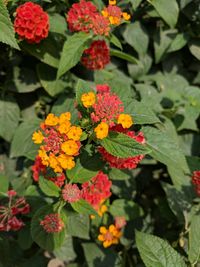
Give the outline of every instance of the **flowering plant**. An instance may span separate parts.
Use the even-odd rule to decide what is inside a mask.
[[[0,267],[28,267],[32,266],[75,267],[120,267],[158,267],[194,267],[200,265],[200,245],[199,230],[200,195],[199,124],[200,107],[199,74],[199,25],[200,21],[198,0],[148,0],[128,0],[124,1],[108,0],[46,0],[42,1],[30,0],[0,0],[0,155]]]

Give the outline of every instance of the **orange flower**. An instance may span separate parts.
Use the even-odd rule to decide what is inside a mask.
[[[102,242],[103,242],[103,246],[106,248],[112,245],[113,244],[118,244],[119,242],[119,238],[121,237],[122,233],[115,225],[111,224],[108,229],[104,226],[100,227],[100,234],[98,236],[98,240]]]
[[[40,131],[36,132],[34,132],[32,137],[32,141],[33,140],[35,144],[41,144],[44,138],[42,132]]]
[[[120,114],[118,118],[117,123],[122,125],[123,128],[130,128],[133,124],[133,122],[131,116],[127,114]]]
[[[106,137],[107,137],[109,129],[109,127],[107,123],[103,122],[102,122],[94,129],[94,133],[95,132],[98,139],[102,139]]]
[[[67,155],[71,156],[76,155],[79,149],[79,147],[77,143],[73,140],[67,140],[69,141],[64,141],[66,142],[62,143],[61,147],[62,151],[66,153]]]
[[[81,99],[81,100],[83,104],[83,106],[87,108],[93,106],[91,105],[95,104],[96,99],[95,94],[94,92],[90,92],[82,94]]]
[[[49,113],[44,123],[46,124],[44,125],[51,126],[56,126],[57,125],[59,121],[58,117],[51,113]]]
[[[67,113],[62,113],[59,118],[59,124],[65,123],[66,121],[70,121],[71,117],[71,113],[69,112],[65,112]]]
[[[72,126],[67,134],[68,138],[73,140],[75,141],[79,141],[81,137],[82,133],[82,129],[81,128],[76,126]]]

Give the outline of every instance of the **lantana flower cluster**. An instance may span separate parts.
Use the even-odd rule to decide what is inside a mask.
[[[6,202],[4,205],[0,205],[0,231],[18,231],[26,224],[22,221],[21,216],[29,213],[30,211],[30,207],[25,198],[23,197],[17,197],[17,193],[13,190],[9,190],[7,193],[7,197]]]
[[[72,169],[75,165],[74,157],[79,154],[79,150],[81,146],[80,139],[82,134],[82,130],[80,127],[72,125],[70,121],[72,115],[68,112],[62,114],[58,117],[51,113],[47,117],[45,121],[40,126],[41,130],[34,132],[32,139],[36,144],[40,144],[40,148],[38,152],[38,156],[40,157],[41,161],[44,166],[49,167],[53,169],[55,173],[62,173],[63,170]]]
[[[78,96],[75,105],[79,112],[79,126],[72,125],[71,120],[71,114],[67,112],[57,116],[51,113],[47,115],[46,119],[40,124],[40,130],[34,132],[32,138],[35,144],[40,145],[34,164],[32,167],[34,181],[37,183],[41,176],[53,182],[59,187],[59,203],[62,203],[62,208],[67,204],[71,204],[72,208],[82,205],[86,202],[102,217],[108,210],[108,199],[112,196],[111,188],[112,184],[107,173],[108,168],[113,167],[121,169],[126,168],[132,169],[137,167],[137,164],[143,159],[144,155],[139,155],[134,157],[122,158],[111,155],[101,144],[102,140],[108,136],[111,132],[121,133],[134,139],[138,143],[145,144],[145,139],[142,132],[136,133],[130,129],[133,124],[132,117],[128,114],[124,113],[124,105],[118,95],[112,92],[110,87],[105,84],[95,86],[95,90],[90,89]],[[97,171],[95,176],[83,182],[73,182],[73,169],[81,160],[81,154],[85,149],[85,145],[90,146],[94,152],[102,157],[98,159],[107,162],[107,168]],[[101,225],[98,239],[105,248],[118,243],[122,233],[121,229],[125,226],[126,222],[124,218],[117,217],[114,224],[107,227]],[[62,231],[65,226],[58,209],[53,213],[46,214],[39,223],[40,227],[48,234],[58,233]],[[91,211],[90,218],[93,219],[97,216]],[[77,159],[80,155],[80,161]]]

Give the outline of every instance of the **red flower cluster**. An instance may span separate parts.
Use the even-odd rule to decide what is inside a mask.
[[[115,125],[114,124],[114,119],[115,121],[118,117],[124,110],[123,104],[119,97],[113,93],[111,93],[108,86],[106,85],[98,85],[97,87],[97,91],[96,102],[93,106],[94,112],[91,113],[91,118],[95,123],[101,121],[106,122],[111,126]]]
[[[17,231],[21,229],[24,225],[23,221],[15,216],[21,214],[21,215],[29,213],[30,209],[30,207],[28,203],[26,201],[24,197],[20,197],[16,199],[15,197],[17,193],[13,190],[9,190],[7,194],[8,194],[8,204],[6,205],[1,205],[0,208],[0,231]]]
[[[56,233],[61,232],[64,226],[64,223],[60,217],[59,214],[55,213],[55,214],[54,213],[46,215],[42,221],[41,220],[40,224],[47,233]]]
[[[42,164],[42,162],[41,158],[37,155],[35,159],[34,165],[31,168],[33,172],[33,177],[34,181],[38,182],[39,180],[39,176],[42,175],[47,179],[50,180],[55,183],[58,187],[62,187],[66,178],[66,177],[64,173],[58,174],[54,177],[49,177],[47,174],[47,168],[46,166]]]
[[[76,201],[80,200],[81,196],[81,191],[76,184],[66,184],[63,190],[62,191],[62,195],[64,200],[70,203],[76,202]]]
[[[197,195],[200,196],[200,170],[196,171],[194,171],[193,173],[192,180],[193,185],[194,184]]]
[[[144,155],[140,155],[132,157],[126,158],[122,158],[116,157],[107,152],[103,147],[99,147],[99,151],[101,154],[103,158],[103,160],[107,161],[109,163],[110,167],[112,167],[120,169],[135,169],[140,161],[144,158]],[[110,131],[120,132],[125,134],[134,139],[138,142],[142,144],[146,143],[145,142],[145,139],[143,133],[141,132],[139,132],[137,136],[134,131],[130,131],[126,129],[124,129],[121,125],[117,125],[110,128]]]
[[[109,49],[105,41],[103,40],[99,40],[97,41],[93,41],[91,45],[88,49],[84,50],[84,52],[81,59],[81,63],[87,68],[91,70],[96,70],[103,69],[107,63],[108,64],[110,61],[110,56]]]
[[[85,0],[81,0],[80,3],[77,3],[73,4],[67,15],[67,20],[70,31],[74,32],[78,32],[80,31],[88,33],[91,29],[94,33],[98,35],[108,35],[110,30],[109,24],[109,20],[108,19],[103,17],[98,11],[95,5],[91,2],[90,1],[86,2]]]
[[[15,32],[19,35],[21,39],[25,39],[30,43],[38,43],[43,39],[44,39],[48,36],[49,28],[49,18],[47,13],[43,11],[43,10],[40,5],[32,3],[33,2],[27,2],[19,6],[16,10],[16,17],[14,23]]]
[[[88,182],[83,183],[82,186],[82,198],[84,199],[92,205],[94,209],[98,210],[100,208],[99,207],[104,200],[110,197],[111,193],[110,189],[112,184],[109,180],[107,175],[100,171],[99,173]]]

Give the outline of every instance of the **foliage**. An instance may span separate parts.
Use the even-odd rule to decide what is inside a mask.
[[[14,22],[16,18],[17,7],[29,1],[0,0],[0,126],[0,266],[9,267],[47,266],[56,258],[63,262],[63,266],[114,267],[124,266],[131,267],[169,267],[200,266],[199,214],[200,210],[198,173],[194,176],[194,172],[200,170],[199,134],[200,118],[200,31],[200,5],[198,0],[133,0],[117,1],[117,6],[132,16],[130,20],[123,20],[117,25],[111,25],[111,33],[95,34],[94,27],[87,31],[71,32],[66,20],[67,14],[74,3],[79,1],[49,0],[32,2],[40,5],[49,17],[49,33],[47,38],[37,43],[31,43],[15,33]],[[37,160],[39,145],[32,141],[32,134],[38,131],[49,114],[55,114],[57,118],[66,112],[71,112],[71,125],[82,128],[78,152],[72,155],[75,164],[74,168],[63,168],[62,175],[51,166],[44,166]],[[93,92],[97,102],[98,96],[98,84],[110,86],[111,94],[117,94],[125,109],[107,123],[109,130],[105,137],[98,139],[95,130],[101,121],[90,119],[96,110],[94,104],[86,107],[82,98],[83,94]],[[7,194],[8,190],[16,190],[18,198],[25,197],[31,212],[16,217],[26,225],[15,231],[2,231],[2,207],[6,207],[9,198]],[[103,68],[93,71],[85,68],[81,63],[82,54],[97,39],[105,40],[110,52],[110,63]],[[121,236],[118,243],[106,248],[98,237],[101,226],[117,225],[117,218],[125,219],[125,224],[119,229]],[[117,169],[103,159],[105,155],[99,148],[103,148],[109,154],[107,158],[121,160],[133,158],[138,160],[132,169],[128,169],[127,161],[123,162],[125,169]],[[114,130],[120,113],[131,114],[133,125],[119,131]],[[48,214],[59,214],[55,232],[48,232],[44,230],[45,219]],[[98,189],[103,185],[104,193],[97,205],[87,201],[90,196],[91,184],[96,186],[96,196],[102,190]],[[99,13],[108,5],[107,1],[91,0]],[[88,199],[80,198],[79,193],[85,186]],[[76,195],[67,195],[67,184]],[[101,63],[101,58],[96,55],[93,59]],[[40,167],[40,174],[36,175],[36,169]],[[144,139],[138,141],[141,133]],[[75,201],[65,201],[75,197]],[[129,129],[135,134],[128,134]],[[12,212],[8,209],[8,217]],[[106,104],[100,111],[107,108]]]

